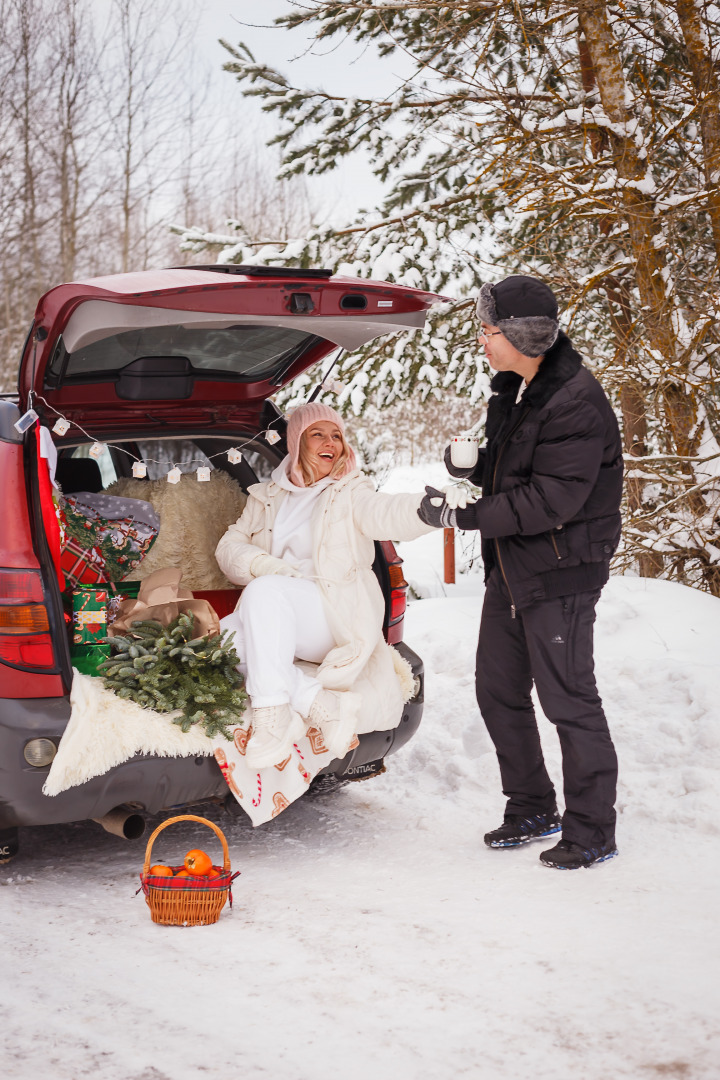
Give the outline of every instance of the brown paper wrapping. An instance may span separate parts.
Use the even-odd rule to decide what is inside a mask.
[[[180,586],[182,569],[168,568],[155,571],[142,581],[137,599],[126,599],[118,606],[115,621],[108,628],[108,638],[129,632],[136,621],[155,620],[166,626],[180,614],[192,614],[194,618],[194,635],[197,637],[218,634],[220,627],[218,615],[208,601],[194,598],[191,591]]]

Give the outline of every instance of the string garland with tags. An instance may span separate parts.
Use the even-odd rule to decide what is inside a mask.
[[[123,446],[98,440],[75,421],[69,420],[33,389],[28,392],[27,411],[13,424],[16,430],[22,435],[37,422],[41,422],[41,417],[33,407],[33,400],[37,399],[58,418],[51,430],[61,438],[73,427],[75,427],[92,442],[87,455],[97,461],[108,447],[120,451],[133,459],[132,476],[141,479],[147,476],[147,465],[152,464],[165,465],[167,459],[139,458]],[[243,459],[242,450],[263,436],[269,445],[275,445],[283,436],[271,426],[240,444],[212,455],[205,455],[201,458],[191,458],[181,464],[189,465],[197,461],[196,476],[197,482],[210,482],[211,470],[203,463],[226,455],[229,464],[239,464]],[[330,375],[344,352],[341,347],[325,373],[308,398],[308,403],[313,402],[323,391],[338,395],[345,390],[345,384]],[[166,481],[171,484],[179,483],[183,474],[178,462],[172,462],[172,468],[166,473]]]
[[[75,421],[69,420],[43,398],[31,391],[32,396],[43,402],[44,406],[58,417],[51,431],[62,438],[74,426],[91,442],[87,455],[96,460],[109,448],[117,450],[133,458],[132,472],[133,478],[146,478],[149,464],[165,465],[167,461],[151,458],[140,458],[123,446],[98,440]],[[211,455],[205,455],[201,458],[191,458],[181,464],[188,466],[197,461],[196,476],[197,482],[210,482],[211,470],[204,462],[225,456],[230,464],[239,464],[243,459],[243,449],[255,442],[258,436],[253,436],[240,444]],[[42,419],[34,408],[30,407],[13,426],[22,434]],[[275,445],[283,436],[270,426],[258,434],[270,445]],[[167,483],[178,484],[183,474],[178,463],[174,462],[166,476]]]

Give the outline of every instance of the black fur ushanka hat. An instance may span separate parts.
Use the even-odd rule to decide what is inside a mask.
[[[550,288],[537,279],[522,275],[513,275],[494,285],[487,282],[481,286],[475,310],[479,319],[488,325],[496,326],[518,351],[529,358],[542,355],[554,344],[559,332],[558,305],[554,294]]]

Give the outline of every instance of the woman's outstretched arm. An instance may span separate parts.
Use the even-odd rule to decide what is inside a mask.
[[[425,493],[399,494],[377,493],[368,478],[365,483],[353,493],[353,512],[356,527],[372,540],[387,540],[408,541],[433,531],[433,527],[422,523],[417,512]]]

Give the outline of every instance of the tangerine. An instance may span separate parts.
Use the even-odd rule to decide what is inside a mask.
[[[171,868],[164,865],[159,864],[152,866],[149,870],[149,875],[169,877],[173,876],[173,872]]]
[[[193,849],[186,854],[184,861],[184,867],[194,876],[207,876],[213,868],[213,865],[210,856],[205,852],[199,849]]]

